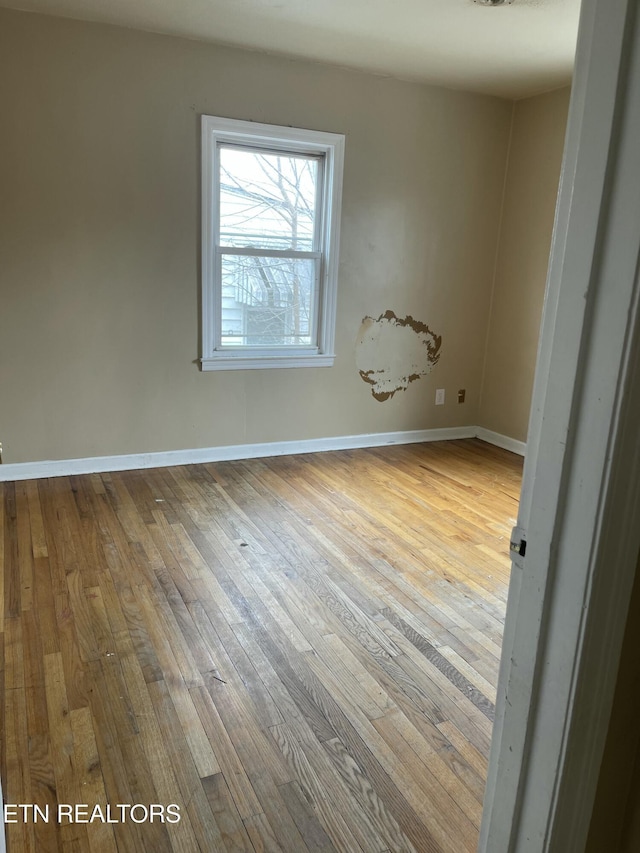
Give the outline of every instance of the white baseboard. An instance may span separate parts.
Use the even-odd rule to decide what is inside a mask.
[[[110,456],[4,464],[0,466],[0,482],[92,473],[161,467],[316,452],[457,439],[475,437],[477,432],[475,427],[449,428],[366,434],[315,439],[226,446]]]
[[[4,464],[0,466],[0,482],[114,471],[130,470],[295,454],[459,439],[477,437],[487,442],[521,455],[525,454],[526,444],[480,427],[462,427],[366,434],[315,439],[213,447],[122,455]]]
[[[492,431],[481,427],[475,427],[475,436],[484,441],[522,456],[526,455],[526,443]]]

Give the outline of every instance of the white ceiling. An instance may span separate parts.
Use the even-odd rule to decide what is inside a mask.
[[[483,6],[473,0],[0,0],[1,6],[152,31],[305,58],[401,78],[432,83],[513,98],[522,97],[556,88],[570,81],[576,39],[580,0],[514,0],[498,7]]]

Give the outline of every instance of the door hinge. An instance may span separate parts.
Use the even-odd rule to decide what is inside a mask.
[[[512,559],[525,556],[527,543],[526,538],[526,532],[522,527],[517,526],[512,529],[510,541],[510,554]]]

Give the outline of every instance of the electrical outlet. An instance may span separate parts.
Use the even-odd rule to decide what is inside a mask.
[[[463,403],[465,402],[466,390],[461,388],[458,392],[458,404]]]
[[[445,401],[445,389],[437,389],[435,397],[435,405],[444,405]]]

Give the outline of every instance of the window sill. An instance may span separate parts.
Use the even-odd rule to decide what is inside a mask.
[[[285,368],[332,367],[335,360],[335,355],[316,354],[304,355],[295,355],[251,356],[217,356],[201,359],[201,371],[232,370],[243,369],[247,370],[260,369]]]

